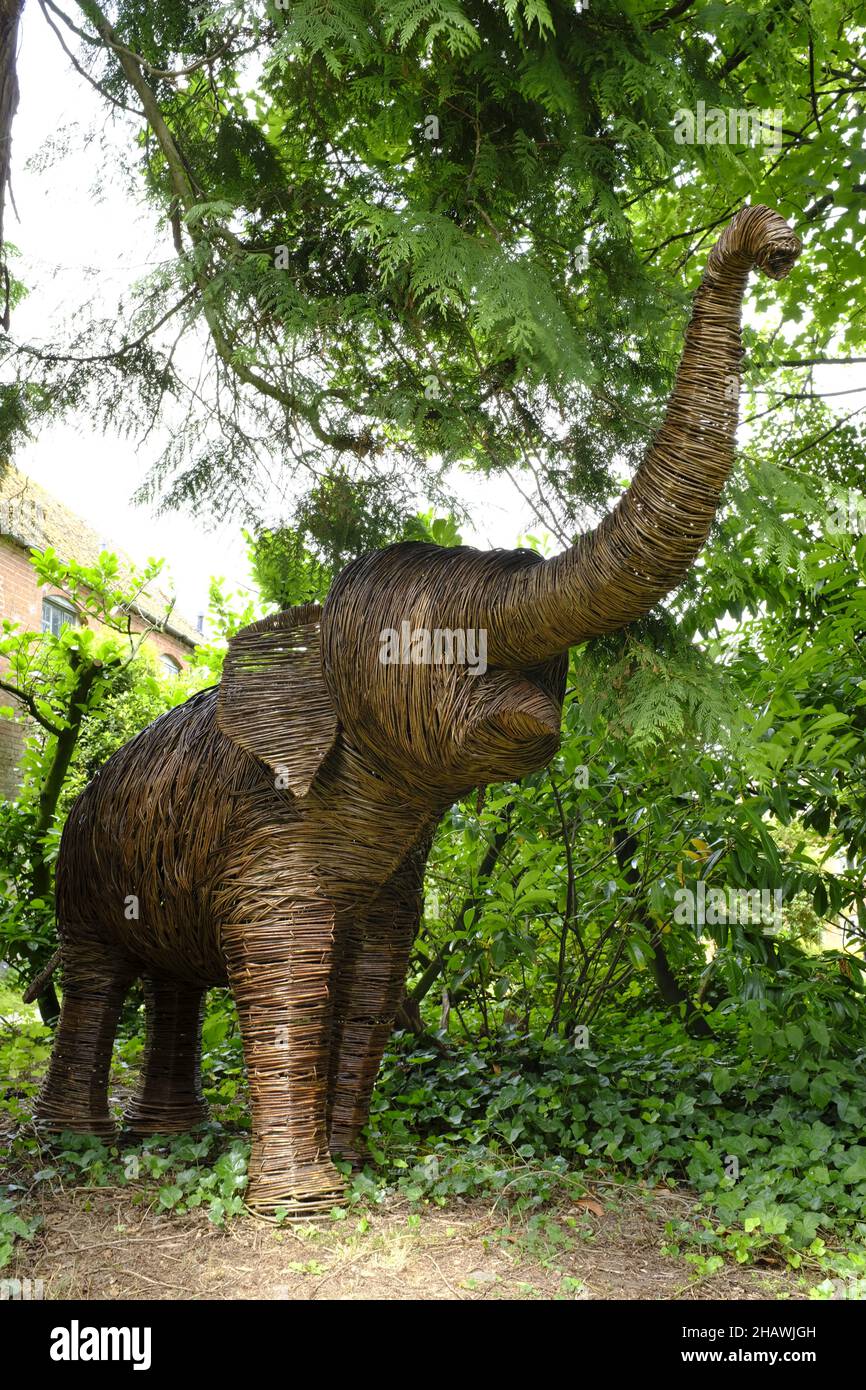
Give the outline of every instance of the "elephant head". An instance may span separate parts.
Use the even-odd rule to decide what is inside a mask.
[[[277,667],[292,680],[321,666],[321,698],[303,714],[307,754],[298,790],[307,785],[336,737],[337,727],[378,776],[446,804],[474,785],[520,776],[547,763],[557,747],[568,647],[623,626],[642,615],[680,583],[707,538],[734,455],[741,358],[740,315],[749,271],[755,266],[773,279],[785,276],[800,253],[800,241],[779,214],[761,205],[737,213],[713,247],[695,301],[676,378],[663,423],[652,439],[632,484],[601,523],[564,552],[544,562],[534,552],[444,548],[422,543],[401,543],[361,557],[339,574],[320,615],[310,610],[283,622],[293,624],[295,651],[273,638],[275,619],[248,630],[266,682]],[[288,746],[287,730],[269,715],[275,746]]]

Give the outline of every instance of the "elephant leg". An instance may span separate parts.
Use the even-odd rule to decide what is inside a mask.
[[[129,987],[139,971],[135,965],[100,942],[65,942],[62,947],[62,1007],[47,1076],[36,1103],[34,1119],[43,1129],[80,1131],[107,1137],[114,1136],[116,1127],[108,1109],[107,1091],[113,1043],[120,1010]]]
[[[200,1061],[201,1053],[201,1031],[204,1007],[205,991],[202,987],[165,979],[146,978],[144,984],[147,1030],[141,1082],[124,1115],[124,1123],[134,1134],[169,1133],[182,1132],[193,1128],[208,1118],[208,1110],[201,1089]]]
[[[368,1121],[372,1094],[384,1050],[392,1031],[405,980],[411,946],[417,931],[423,905],[422,890],[429,839],[412,852],[367,909],[346,926],[335,986],[334,1036],[329,1083],[329,1141],[332,1154],[360,1167],[366,1157],[360,1133]]]
[[[291,904],[277,926],[261,921],[225,924],[221,936],[231,986],[236,1000],[250,1089],[253,1138],[249,1169],[248,1204],[262,1211],[285,1207],[299,1215],[329,1209],[343,1196],[343,1181],[330,1159],[327,1140],[326,1109],[331,1010],[329,983],[333,961],[334,913],[331,904],[319,901]]]

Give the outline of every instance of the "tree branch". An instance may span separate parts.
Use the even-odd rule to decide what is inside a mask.
[[[34,720],[49,733],[58,737],[63,731],[60,727],[55,725],[39,711],[35,698],[11,683],[0,679],[0,689],[10,694],[28,710]]]
[[[77,0],[78,5],[96,27],[105,45],[116,54],[125,77],[141,101],[146,118],[164,156],[177,203],[187,217],[187,228],[195,250],[204,249],[211,261],[211,250],[188,217],[201,198],[154,94],[135,56],[123,45],[114,29],[93,0]],[[193,272],[201,297],[202,309],[218,356],[239,380],[279,403],[288,411],[301,417],[319,442],[338,451],[353,450],[357,453],[363,441],[354,435],[328,429],[296,394],[275,385],[237,359],[233,344],[226,334],[213,301],[213,279],[198,265]],[[218,234],[236,253],[240,250],[237,240],[227,228],[219,227]]]

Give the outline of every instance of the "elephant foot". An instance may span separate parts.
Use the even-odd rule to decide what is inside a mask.
[[[253,1210],[263,1215],[272,1215],[281,1210],[291,1219],[300,1220],[327,1216],[335,1205],[339,1205],[345,1197],[345,1187],[342,1177],[330,1160],[298,1164],[283,1172],[260,1169],[251,1158],[247,1205]]]
[[[34,1112],[33,1121],[40,1133],[50,1134],[68,1132],[90,1134],[106,1141],[115,1140],[118,1132],[116,1123],[109,1113],[84,1116],[79,1112],[64,1112],[53,1107],[38,1105]]]
[[[108,1105],[108,1085],[114,1035],[122,1001],[135,974],[134,966],[120,957],[109,957],[100,942],[64,942],[62,949],[63,975],[63,1002],[48,1071],[34,1108],[34,1121],[42,1132],[68,1131],[94,1135],[106,1141],[116,1138],[117,1129]]]
[[[157,1104],[148,1103],[144,1098],[133,1098],[125,1111],[122,1122],[124,1130],[133,1136],[145,1137],[154,1134],[174,1134],[190,1131],[207,1122],[211,1115],[205,1103],[180,1103],[173,1106],[164,1102]]]

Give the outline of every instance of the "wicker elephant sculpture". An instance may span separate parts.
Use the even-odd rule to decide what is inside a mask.
[[[207,987],[229,984],[236,1000],[250,1085],[252,1132],[248,1201],[257,1208],[314,1211],[338,1200],[343,1186],[333,1156],[358,1161],[377,1069],[393,1023],[420,911],[424,866],[433,830],[446,809],[470,789],[542,768],[557,749],[568,648],[638,618],[681,581],[707,537],[733,457],[741,358],[740,311],[750,268],[781,279],[799,255],[800,242],[780,216],[760,205],[739,212],[713,247],[696,298],[668,411],[629,489],[596,529],[547,562],[532,553],[402,543],[361,557],[341,572],[323,606],[308,605],[265,618],[231,640],[221,683],[167,713],[112,756],[76,801],[65,826],[57,868],[57,913],[63,981],[62,1013],[35,1119],[46,1128],[112,1133],[106,1085],[120,1004],[132,980],[144,979],[148,1036],[140,1082],[123,1121],[134,1134],[187,1130],[206,1117],[199,1072],[203,1000]]]

